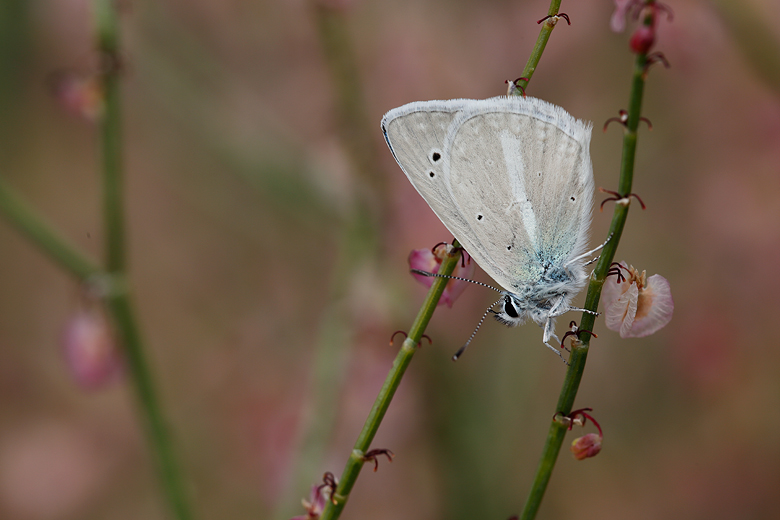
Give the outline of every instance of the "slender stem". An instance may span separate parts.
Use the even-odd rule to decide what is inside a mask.
[[[157,397],[157,392],[145,354],[142,338],[133,314],[126,282],[126,236],[124,223],[120,83],[121,69],[119,23],[115,0],[95,0],[96,28],[97,43],[102,59],[102,88],[104,99],[104,111],[100,120],[101,134],[101,151],[103,171],[103,200],[106,235],[106,268],[113,282],[108,297],[108,306],[113,316],[118,338],[128,359],[131,375],[145,421],[150,443],[153,448],[160,477],[170,506],[179,520],[186,520],[192,517],[186,498],[183,482],[166,422]]]
[[[102,273],[100,267],[92,260],[87,257],[75,246],[62,236],[11,189],[4,181],[0,178],[0,209],[6,217],[19,231],[51,257],[64,268],[83,281]]]
[[[104,101],[104,110],[100,121],[101,143],[101,154],[103,174],[103,207],[106,230],[106,267],[109,272],[122,272],[125,267],[125,231],[122,188],[123,174],[122,168],[120,86],[119,24],[114,0],[95,0],[97,43],[101,56],[102,90]]]
[[[122,342],[140,404],[146,420],[147,432],[156,455],[158,469],[168,501],[177,519],[184,520],[192,518],[170,435],[158,400],[152,375],[145,357],[142,340],[133,312],[126,284],[123,279],[115,278],[107,302],[113,317],[118,336],[122,338]]]
[[[385,414],[417,347],[449,280],[442,278],[435,278],[426,298],[397,356],[362,429],[355,444],[331,501],[327,504],[320,520],[336,520],[340,515],[365,461],[364,456],[368,450]],[[460,250],[456,249],[454,253],[448,256],[442,263],[438,272],[450,276],[461,257]],[[457,240],[452,244],[458,246]]]
[[[639,54],[636,58],[631,88],[627,126],[624,135],[619,184],[619,194],[626,196],[631,192],[637,137],[638,124],[640,120],[647,60],[647,54]],[[558,421],[552,421],[533,483],[520,520],[530,520],[535,518],[561,448],[568,427]],[[605,277],[619,243],[628,213],[628,204],[616,204],[609,232],[612,237],[602,251],[599,261],[589,284],[586,299],[585,308],[596,312]],[[582,345],[573,347],[567,371],[557,405],[556,411],[566,415],[571,412],[581,381],[589,349],[590,335],[584,335]],[[592,330],[595,323],[595,315],[584,313],[579,327],[584,330]]]
[[[542,23],[540,32],[533,49],[523,70],[521,77],[526,78],[518,82],[518,86],[525,90],[533,75],[544,51],[547,43],[553,30],[557,23],[557,18],[549,18]],[[551,0],[547,15],[553,17],[559,13],[561,0]],[[520,95],[521,91],[517,90],[515,95]]]

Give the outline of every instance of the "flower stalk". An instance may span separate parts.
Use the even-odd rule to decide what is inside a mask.
[[[339,517],[349,497],[351,491],[364,464],[368,460],[366,455],[405,372],[414,355],[449,280],[445,278],[436,277],[418,314],[411,327],[408,334],[401,347],[354,446],[336,489],[321,516],[321,520],[333,520]],[[442,263],[438,273],[449,276],[453,272],[461,257],[461,250],[457,241],[453,241],[454,249]]]
[[[648,63],[647,52],[636,55],[631,87],[628,114],[623,140],[622,154],[618,192],[624,197],[631,193],[637,142],[637,131],[641,116],[641,110]],[[568,428],[558,421],[552,421],[533,483],[519,520],[531,520],[536,516]],[[603,249],[589,284],[584,308],[596,312],[606,275],[612,262],[623,231],[628,213],[629,204],[616,204],[608,235],[610,239]],[[579,388],[588,355],[590,336],[584,335],[582,342],[573,346],[567,371],[559,397],[556,411],[564,415],[570,414]],[[593,330],[596,316],[589,313],[583,313],[580,329]],[[653,13],[646,14],[642,23],[643,27],[649,27],[654,24]],[[654,0],[646,0],[645,5],[652,5]]]

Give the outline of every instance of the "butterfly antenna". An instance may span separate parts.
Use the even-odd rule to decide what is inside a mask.
[[[443,275],[436,273],[432,273],[425,271],[417,269],[410,269],[410,272],[421,275],[431,277],[435,277],[453,279],[464,281],[479,285],[493,290],[504,295],[506,291],[501,290],[484,283],[460,277],[447,275]]]
[[[475,329],[470,337],[462,347],[453,355],[452,360],[456,362],[464,352],[471,342],[488,315],[496,305],[498,305],[504,299],[502,298],[493,304],[486,310]]]

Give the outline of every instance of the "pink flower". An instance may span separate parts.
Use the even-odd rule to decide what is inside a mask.
[[[612,15],[610,22],[610,27],[613,32],[621,33],[625,30],[626,24],[626,18],[630,9],[634,4],[634,0],[614,0],[615,6],[615,10]]]
[[[436,273],[441,265],[442,261],[447,257],[447,246],[439,245],[432,251],[429,249],[418,249],[411,252],[408,258],[410,268],[432,273]],[[454,302],[465,289],[468,282],[460,280],[453,279],[448,282],[443,294],[439,301],[439,305],[444,303],[451,308]],[[475,271],[475,265],[463,250],[463,258],[457,265],[452,275],[458,277],[470,279],[473,278]],[[416,280],[427,287],[431,286],[435,278],[414,273],[412,273]]]
[[[101,117],[104,106],[102,90],[98,75],[81,76],[74,72],[62,70],[52,74],[48,80],[55,99],[69,112],[93,123]]]
[[[65,328],[63,336],[63,347],[66,362],[77,384],[84,390],[97,390],[103,388],[115,380],[122,373],[122,363],[120,354],[116,347],[110,328],[104,316],[98,310],[80,310],[70,319]]]
[[[589,433],[574,440],[570,448],[576,460],[583,460],[595,456],[601,451],[602,443],[602,435],[595,433]]]
[[[319,486],[315,484],[312,487],[310,495],[308,500],[302,498],[302,503],[307,512],[308,513],[291,518],[291,520],[315,520],[320,517],[325,507],[329,488],[326,486]]]
[[[647,279],[645,270],[641,274],[633,266],[629,267],[624,261],[612,270],[617,270],[621,274],[608,276],[601,291],[605,310],[605,322],[608,329],[619,332],[622,338],[643,337],[652,334],[667,325],[672,317],[674,306],[669,283],[666,279],[656,274]]]

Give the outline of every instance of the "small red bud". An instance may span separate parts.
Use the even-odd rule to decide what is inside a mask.
[[[655,28],[651,26],[641,25],[633,34],[630,39],[630,49],[637,54],[647,54],[654,44],[655,40]]]
[[[578,460],[583,460],[597,455],[601,450],[602,436],[596,433],[590,433],[574,440],[570,448],[574,456]]]

